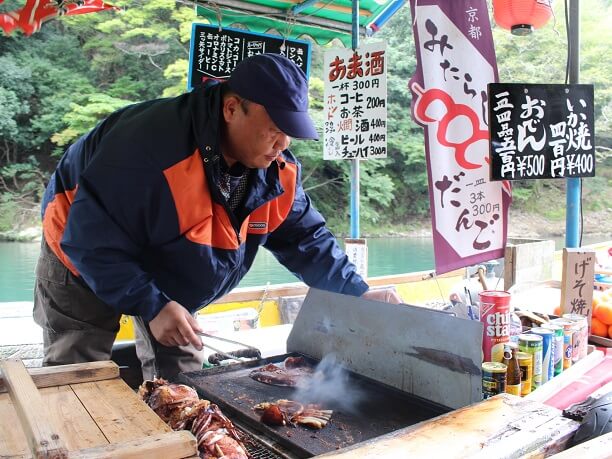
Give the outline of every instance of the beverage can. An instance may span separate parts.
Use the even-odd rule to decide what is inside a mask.
[[[510,329],[510,294],[505,291],[488,290],[479,292],[480,306],[480,319],[483,324],[483,340],[482,344],[483,354],[483,361],[488,362],[500,362],[503,360],[504,344],[509,341]]]
[[[482,387],[483,399],[486,399],[498,394],[505,392],[506,386],[506,375],[507,367],[505,364],[497,362],[484,362],[482,365]]]
[[[525,352],[533,356],[533,363],[531,387],[532,391],[541,386],[542,382],[542,337],[534,334],[521,334],[519,337],[519,349],[521,352]]]
[[[519,366],[521,371],[521,396],[528,395],[531,391],[532,382],[533,362],[533,355],[523,352],[517,352],[517,357],[519,362]]]
[[[562,327],[564,335],[563,352],[563,370],[567,369],[572,366],[573,350],[573,336],[576,330],[573,322],[567,319],[563,318],[559,318],[551,321],[551,323]]]
[[[559,375],[563,370],[563,348],[564,334],[563,329],[561,326],[550,323],[546,323],[541,326],[550,330],[554,331],[553,346],[554,376]]]
[[[577,330],[573,337],[572,361],[575,363],[576,361],[586,357],[588,348],[588,320],[586,316],[578,314],[563,314],[562,318],[569,320],[575,323]]]
[[[554,360],[553,355],[554,335],[554,331],[543,327],[536,327],[531,329],[531,333],[542,337],[542,385],[554,377]]]

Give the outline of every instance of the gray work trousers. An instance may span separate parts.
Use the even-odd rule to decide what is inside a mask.
[[[121,315],[98,298],[86,285],[82,279],[73,275],[51,250],[43,237],[40,256],[36,268],[36,278],[34,292],[34,321],[43,328],[44,359],[42,364],[46,366],[105,360],[110,360],[112,348],[119,326]],[[144,380],[160,377],[173,381],[180,372],[193,371],[202,369],[203,353],[192,346],[166,347],[157,342],[151,333],[148,324],[139,317],[133,317],[136,335],[136,352],[141,362]]]

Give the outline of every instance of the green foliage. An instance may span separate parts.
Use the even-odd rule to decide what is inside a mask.
[[[0,212],[0,226],[20,221],[23,209],[38,205],[44,182],[66,145],[93,127],[109,113],[129,103],[160,97],[171,97],[183,93],[186,89],[191,23],[197,21],[191,3],[171,0],[117,0],[112,3],[122,8],[120,12],[110,11],[62,18],[45,23],[41,31],[28,38],[16,33],[13,37],[0,36]],[[387,41],[388,97],[388,159],[360,163],[360,207],[362,228],[380,229],[394,225],[405,227],[415,219],[429,216],[428,183],[423,131],[411,118],[408,82],[417,67],[409,6],[408,1],[371,41]],[[598,175],[610,170],[610,149],[612,145],[612,62],[607,48],[612,41],[611,0],[592,0],[581,11],[581,82],[595,85],[596,142],[598,149]],[[563,2],[555,2],[555,20],[529,37],[516,37],[494,26],[494,34],[500,81],[539,83],[561,83],[565,81],[566,45]],[[322,161],[322,142],[297,141],[291,146],[303,165],[304,185],[315,205],[339,233],[348,229],[351,163],[346,161]],[[563,213],[563,181],[525,181],[514,185],[514,206],[554,215]],[[323,122],[323,54],[328,49],[340,46],[338,42],[323,48],[313,43],[310,88],[311,113],[321,133]],[[605,175],[584,183],[586,208],[594,210],[609,207],[611,178]],[[0,1],[0,11],[7,11],[24,6],[20,0]]]
[[[64,117],[67,127],[60,132],[53,135],[51,140],[59,146],[63,146],[73,141],[90,130],[97,122],[119,109],[130,103],[130,101],[116,98],[100,93],[94,93],[87,96],[84,104],[80,104],[74,103],[70,104],[71,110]]]

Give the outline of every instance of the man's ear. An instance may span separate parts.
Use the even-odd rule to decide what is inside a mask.
[[[240,109],[240,98],[233,95],[229,95],[224,98],[223,103],[223,115],[226,122],[230,122],[233,120]]]

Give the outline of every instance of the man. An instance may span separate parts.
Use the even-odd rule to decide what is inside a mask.
[[[369,290],[302,189],[299,163],[287,148],[292,138],[318,139],[317,131],[308,115],[308,90],[305,75],[294,63],[280,55],[266,54],[248,58],[239,64],[227,83],[209,82],[187,94],[171,99],[160,99],[129,106],[114,113],[67,149],[50,181],[43,200],[43,241],[35,288],[34,319],[44,330],[45,365],[50,365],[109,359],[121,314],[133,315],[137,334],[137,353],[143,364],[143,376],[173,378],[178,372],[201,369],[201,341],[196,333],[200,330],[193,314],[234,288],[249,269],[261,244],[273,253],[278,260],[310,286],[358,296]]]

